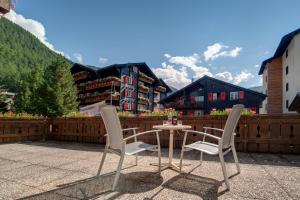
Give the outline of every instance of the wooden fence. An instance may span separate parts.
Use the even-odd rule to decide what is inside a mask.
[[[15,142],[27,141],[31,141],[44,140],[49,131],[48,130],[49,125],[47,120],[45,119],[31,120],[12,120],[0,119],[0,143]]]
[[[300,153],[300,115],[257,115],[249,117],[241,117],[236,130],[236,146],[238,151],[249,152],[282,153]],[[101,118],[71,119],[55,118],[57,119],[39,120],[0,120],[0,142],[8,142],[30,140],[39,140],[44,138],[48,140],[79,142],[96,143],[105,144],[105,128]],[[219,128],[223,128],[226,121],[226,117],[205,116],[203,117],[183,117],[182,119],[184,124],[191,125],[193,130],[202,131],[204,126]],[[142,131],[151,130],[153,125],[162,124],[163,118],[144,118],[139,117],[133,118],[121,119],[122,128],[137,127]],[[161,145],[166,148],[169,143],[169,136],[168,132],[164,132],[160,135]],[[179,132],[174,138],[174,143],[175,147],[180,148],[182,144],[183,134]],[[152,135],[146,135],[139,138],[144,141],[151,143],[156,143],[156,138]],[[202,137],[195,134],[190,134],[188,138],[188,143],[202,139]],[[124,133],[124,138],[132,134],[132,133],[128,131]],[[220,136],[218,132],[211,131],[211,134]]]

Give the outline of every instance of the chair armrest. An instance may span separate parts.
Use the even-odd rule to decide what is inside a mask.
[[[122,129],[122,131],[136,130],[139,128],[137,127],[132,127],[134,128],[130,128]]]
[[[184,132],[189,133],[194,133],[209,137],[215,139],[219,141],[220,139],[221,141],[221,138],[210,134],[198,131],[189,130],[185,130]]]
[[[204,127],[202,128],[208,130],[206,129],[211,130],[213,130],[223,132],[225,131],[222,129],[209,127]]]
[[[123,139],[123,141],[127,141],[128,140],[136,137],[142,135],[150,133],[157,133],[162,131],[160,130],[151,130],[149,131],[141,132],[136,134]]]

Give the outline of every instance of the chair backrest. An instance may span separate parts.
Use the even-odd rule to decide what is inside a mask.
[[[122,150],[123,137],[121,125],[115,106],[107,105],[101,105],[100,108],[100,113],[102,117],[108,136],[108,144],[110,148],[123,151]]]
[[[240,104],[236,104],[238,105],[234,105],[228,117],[225,125],[224,130],[222,137],[222,148],[224,149],[230,147],[231,143],[231,140],[233,136],[235,130],[239,120],[242,112],[244,108],[244,106]]]

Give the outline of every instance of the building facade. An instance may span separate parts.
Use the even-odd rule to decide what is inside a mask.
[[[264,94],[241,87],[210,77],[204,76],[196,81],[164,98],[162,101],[166,108],[173,108],[180,112],[184,115],[189,115],[198,116],[211,113],[210,112],[215,109],[218,110],[224,110],[228,108],[232,108],[236,104],[243,104],[247,108],[258,113],[262,102],[266,97]]]
[[[297,95],[300,91],[300,49],[300,29],[298,29],[284,36],[281,40],[275,52],[274,56],[264,61],[261,66],[259,73],[259,75],[262,75],[264,92],[268,96],[263,103],[263,113],[273,114],[288,113],[292,113],[290,106],[292,102]]]
[[[78,88],[78,98],[81,107],[103,101],[116,106],[119,111],[127,111],[135,113],[148,112],[161,108],[159,102],[170,89],[165,83],[156,77],[146,63],[138,63],[116,64],[101,68],[75,63],[71,69],[75,82]]]

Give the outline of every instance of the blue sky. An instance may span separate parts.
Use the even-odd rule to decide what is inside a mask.
[[[168,83],[179,88],[189,83],[192,78],[196,79],[204,75],[210,75],[246,87],[261,85],[261,78],[257,75],[261,62],[265,59],[272,56],[282,36],[300,27],[300,1],[284,0],[280,1],[260,0],[243,1],[237,0],[218,1],[190,0],[186,1],[172,0],[109,0],[105,1],[93,0],[84,1],[80,0],[18,0],[15,11],[6,16],[30,31],[49,47],[61,52],[74,61],[101,67],[115,63],[138,62],[146,62],[155,72],[158,76],[163,78]]]

